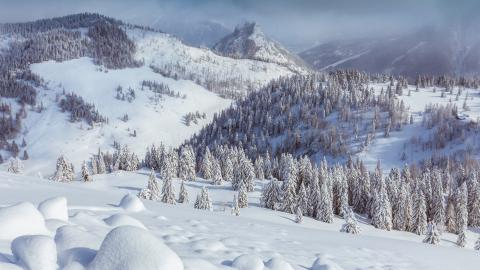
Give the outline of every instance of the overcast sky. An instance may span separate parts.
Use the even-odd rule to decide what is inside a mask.
[[[477,16],[480,11],[480,0],[317,0],[12,0],[0,0],[0,22],[15,22],[68,14],[80,12],[98,12],[134,23],[147,24],[153,24],[160,19],[179,20],[211,20],[219,22],[230,28],[243,21],[257,21],[267,34],[284,43],[311,43],[340,38],[369,36],[374,34],[395,33],[433,24],[439,25]]]

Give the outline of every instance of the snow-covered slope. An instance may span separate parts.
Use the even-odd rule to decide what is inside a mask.
[[[264,33],[256,23],[246,23],[235,28],[234,32],[226,36],[213,46],[214,51],[222,55],[237,58],[253,59],[272,63],[276,63],[287,67],[295,71],[302,71],[305,66],[302,60],[298,57],[292,54],[280,44],[266,37]]]
[[[220,186],[211,186],[203,181],[186,183],[192,201],[203,185],[207,186],[214,204],[212,212],[193,209],[193,203],[172,205],[149,201],[144,201],[146,209],[138,212],[125,210],[119,202],[126,193],[135,193],[146,185],[148,177],[143,172],[97,175],[92,183],[74,182],[68,184],[56,183],[36,178],[0,173],[0,187],[5,191],[0,198],[0,205],[7,206],[22,201],[29,201],[35,205],[51,197],[67,196],[69,217],[67,222],[51,219],[44,221],[39,213],[31,205],[23,207],[40,215],[36,225],[45,227],[44,222],[48,230],[42,233],[50,237],[57,248],[59,268],[78,266],[92,267],[91,260],[104,261],[122,254],[125,263],[148,270],[148,263],[171,263],[170,269],[177,269],[177,255],[181,260],[186,270],[246,269],[250,270],[323,269],[393,269],[436,269],[477,269],[480,259],[478,252],[471,249],[479,233],[472,231],[467,232],[467,248],[454,247],[455,235],[443,232],[439,245],[422,244],[423,237],[412,233],[378,230],[364,223],[363,218],[359,216],[362,231],[358,236],[338,232],[344,220],[336,218],[330,225],[305,217],[303,224],[294,223],[294,215],[258,208],[258,191],[249,194],[249,208],[241,209],[239,217],[230,215],[230,202],[234,193],[227,184]],[[12,269],[16,261],[9,246],[13,239],[1,239],[0,244],[0,269]],[[50,249],[33,249],[28,261],[51,258]],[[17,217],[26,210],[1,216],[0,224]],[[117,227],[121,224],[133,224],[137,227],[143,225],[148,229],[143,233],[134,227]],[[107,243],[112,241],[124,245],[113,253]],[[108,233],[115,228],[117,237],[101,244]],[[109,225],[111,219],[119,220],[119,224]],[[134,254],[144,259],[138,260],[128,257]],[[241,268],[246,265],[258,265],[257,268]],[[318,268],[312,267],[319,256],[323,258],[316,263]],[[159,250],[160,254],[150,254],[150,250]],[[174,180],[178,192],[178,180]],[[257,189],[263,183],[257,181]]]
[[[162,33],[154,33],[137,29],[131,29],[127,31],[130,37],[136,42],[137,46],[136,58],[144,62],[146,66],[151,66],[159,72],[168,76],[181,78],[191,80],[201,84],[208,89],[219,93],[233,95],[243,95],[249,90],[256,89],[266,84],[271,80],[283,76],[288,76],[294,74],[290,69],[282,65],[262,61],[247,59],[236,59],[220,56],[205,48],[198,48],[185,45],[178,39],[170,35]]]
[[[45,80],[46,89],[41,89],[38,103],[42,103],[46,109],[40,113],[30,112],[24,123],[24,134],[30,159],[26,164],[27,172],[34,174],[41,172],[47,176],[53,172],[56,158],[63,153],[78,169],[83,160],[87,160],[91,154],[96,152],[98,148],[109,150],[114,141],[127,145],[134,151],[141,155],[149,144],[162,142],[169,146],[177,146],[199,129],[212,118],[214,113],[230,105],[230,100],[221,98],[215,94],[190,81],[169,79],[153,72],[149,67],[129,68],[118,70],[99,69],[88,57],[59,63],[51,61],[32,65],[31,70]],[[100,113],[108,118],[109,122],[92,128],[83,122],[70,123],[68,112],[61,113],[56,101],[56,96],[62,94],[63,90],[68,93],[73,92],[83,97],[85,101],[95,104]],[[185,95],[185,99],[163,95],[160,99],[147,88],[141,90],[141,83],[145,80],[166,84],[172,91]],[[116,99],[116,89],[119,85],[125,90],[130,87],[135,90],[136,97],[132,102]],[[196,112],[206,113],[206,119],[201,119],[197,125],[186,126],[183,121],[183,115]],[[121,119],[127,113],[129,120],[125,122]],[[136,137],[131,136],[136,130]]]

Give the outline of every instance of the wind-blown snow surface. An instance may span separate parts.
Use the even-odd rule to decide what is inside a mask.
[[[367,225],[364,218],[359,217],[362,230],[358,236],[338,232],[344,220],[335,218],[334,223],[328,224],[308,218],[301,224],[294,223],[294,215],[273,211],[258,207],[261,182],[257,182],[255,192],[249,193],[250,208],[241,210],[239,217],[230,215],[229,205],[234,193],[228,183],[220,186],[211,186],[203,181],[186,183],[191,201],[189,205],[169,205],[158,202],[144,201],[146,210],[138,212],[126,212],[118,203],[126,193],[135,193],[147,184],[148,172],[131,173],[123,172],[118,174],[96,175],[92,183],[74,182],[68,184],[58,183],[31,177],[0,173],[0,187],[3,191],[0,200],[0,205],[5,206],[22,201],[31,201],[34,205],[54,196],[67,196],[70,221],[57,229],[53,227],[43,234],[53,238],[57,247],[59,268],[82,266],[88,269],[96,269],[91,262],[95,260],[104,263],[117,256],[121,249],[111,251],[111,242],[124,242],[123,235],[127,235],[132,247],[149,247],[162,250],[166,261],[155,261],[147,248],[136,251],[138,255],[148,259],[151,264],[172,263],[178,266],[175,257],[180,257],[185,269],[195,270],[236,269],[256,264],[259,270],[264,263],[264,270],[277,269],[328,269],[433,269],[478,269],[480,255],[472,248],[479,232],[467,231],[467,248],[455,248],[455,235],[444,233],[439,244],[435,246],[422,243],[423,237],[411,233],[395,231],[386,232]],[[147,230],[138,238],[131,235],[132,230],[138,232],[141,228],[127,229],[114,235],[106,244],[102,244],[107,234],[119,224],[108,223],[114,219],[144,224]],[[202,185],[207,185],[214,205],[213,211],[195,210],[192,202]],[[15,262],[10,246],[13,239],[0,240],[0,269],[14,269],[11,262]],[[94,259],[102,245],[106,246],[100,258]],[[179,182],[174,180],[177,192]],[[0,225],[5,222],[3,215]],[[33,253],[29,258],[36,258]]]
[[[168,146],[177,146],[211,120],[215,112],[227,107],[231,104],[231,100],[221,98],[215,94],[190,81],[169,79],[153,72],[148,66],[115,70],[100,69],[88,57],[59,63],[52,61],[32,65],[31,70],[45,80],[47,87],[39,91],[39,99],[37,103],[43,103],[47,109],[41,113],[30,112],[24,123],[24,135],[28,145],[27,150],[30,157],[25,166],[27,173],[34,174],[41,173],[46,176],[52,174],[55,168],[55,161],[62,153],[79,169],[82,161],[87,159],[100,148],[104,150],[109,150],[114,140],[127,145],[137,154],[142,155],[149,144],[162,142]],[[101,114],[108,117],[109,123],[91,129],[86,123],[70,123],[68,112],[62,113],[55,100],[56,96],[64,91],[79,94],[86,102],[93,103]],[[144,79],[168,85],[171,90],[186,95],[186,99],[170,97],[165,95],[158,102],[154,100],[154,93],[146,88],[141,91],[141,83]],[[116,89],[119,85],[125,90],[130,87],[135,90],[136,98],[131,102],[116,99]],[[185,114],[198,111],[207,115],[206,119],[200,119],[197,125],[185,126],[182,118]],[[120,119],[127,113],[130,119],[126,122]],[[137,137],[131,136],[136,131]]]

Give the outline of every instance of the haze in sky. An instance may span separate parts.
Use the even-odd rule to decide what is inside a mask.
[[[472,0],[451,1],[447,0],[331,0],[173,0],[22,0],[14,1],[0,0],[0,22],[17,22],[81,12],[96,12],[134,23],[152,25],[159,21],[169,20],[175,22],[211,20],[222,24],[228,28],[233,29],[235,25],[245,21],[257,21],[268,35],[289,46],[297,44],[313,44],[334,39],[371,36],[376,35],[395,34],[430,25],[441,26],[464,22],[474,18],[480,9],[480,1]]]

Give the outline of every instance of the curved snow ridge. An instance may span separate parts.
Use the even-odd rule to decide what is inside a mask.
[[[11,206],[0,208],[0,240],[11,240],[23,235],[48,234],[48,231],[45,225],[45,220],[43,216],[31,202],[22,202]]]

